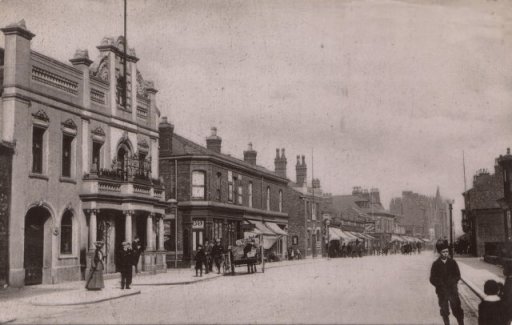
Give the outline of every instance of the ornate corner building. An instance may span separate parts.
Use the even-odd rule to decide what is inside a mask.
[[[0,180],[0,283],[18,287],[31,284],[84,280],[95,241],[104,240],[106,245],[106,273],[115,273],[115,252],[123,241],[132,241],[136,235],[140,238],[145,250],[140,262],[142,271],[153,272],[166,270],[163,231],[166,206],[164,185],[159,181],[158,123],[159,113],[156,103],[156,90],[152,82],[144,79],[137,68],[138,59],[133,49],[124,50],[126,43],[122,36],[117,39],[105,38],[98,47],[99,55],[96,61],[90,60],[87,50],[78,50],[68,64],[31,50],[31,39],[36,36],[28,30],[23,21],[0,29],[5,37],[5,49],[0,49],[0,92],[2,96],[0,104],[0,161],[1,165]]]

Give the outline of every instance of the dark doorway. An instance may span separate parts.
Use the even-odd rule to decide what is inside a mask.
[[[142,216],[142,215],[136,217],[136,226],[135,233],[132,235],[139,237],[139,241],[142,247],[143,252],[146,248],[147,243],[146,236],[147,231],[146,230],[147,224],[147,220],[148,220],[147,216]]]
[[[44,226],[46,221],[50,216],[47,210],[40,208],[32,208],[27,214],[25,221],[25,234],[24,257],[25,281],[25,285],[31,285],[42,284],[43,275],[44,253]]]

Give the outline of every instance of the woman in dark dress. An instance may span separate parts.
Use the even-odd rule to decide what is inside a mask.
[[[198,245],[196,254],[195,258],[196,264],[195,269],[197,278],[199,272],[200,276],[201,278],[202,276],[202,267],[206,260],[206,256],[204,251],[202,245]]]
[[[90,275],[88,280],[86,283],[86,289],[91,290],[101,290],[104,286],[103,274],[104,266],[103,259],[104,261],[104,255],[102,251],[104,244],[101,240],[95,243],[96,249],[92,258],[91,263]]]

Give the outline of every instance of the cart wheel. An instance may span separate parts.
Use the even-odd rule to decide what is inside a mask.
[[[226,261],[223,261],[222,264],[223,274],[227,274],[229,271],[229,266]]]

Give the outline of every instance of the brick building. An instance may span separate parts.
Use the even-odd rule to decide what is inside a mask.
[[[462,211],[462,221],[463,231],[469,236],[470,246],[470,254],[477,256],[485,256],[486,244],[494,245],[505,241],[504,212],[499,203],[504,197],[504,192],[503,169],[496,163],[494,174],[490,174],[487,170],[483,169],[477,171],[473,178],[473,187],[462,194],[464,198],[465,207]]]
[[[374,188],[369,191],[360,187],[354,187],[351,195],[338,195],[325,197],[322,211],[331,215],[333,219],[332,225],[340,227],[342,231],[354,236],[364,243],[364,246],[368,249],[383,247],[390,241],[392,235],[395,231],[396,216],[385,209],[381,203],[379,190]],[[354,240],[349,237],[344,240],[349,242]]]
[[[448,238],[449,234],[449,221],[447,201],[442,198],[438,187],[434,198],[409,191],[403,191],[401,197],[391,199],[389,211],[395,215],[399,216],[401,224],[405,229],[405,234],[410,236],[434,239]]]
[[[2,145],[0,152],[2,193],[0,223],[0,282],[17,287],[41,283],[45,284],[84,279],[95,240],[104,240],[107,259],[105,273],[116,273],[114,264],[116,249],[123,241],[131,241],[136,234],[141,238],[146,250],[141,261],[141,269],[150,273],[165,269],[162,236],[156,231],[166,210],[165,193],[158,180],[158,141],[156,91],[152,82],[144,80],[137,67],[138,60],[133,49],[128,49],[126,57],[124,53],[125,43],[124,38],[105,38],[97,48],[100,54],[95,62],[89,59],[87,50],[77,51],[69,63],[60,62],[31,49],[31,40],[34,36],[22,21],[1,29],[5,37],[5,49],[0,49],[0,71],[2,99],[0,103],[0,130]]]
[[[300,156],[298,154],[295,168],[296,172],[296,182],[290,181],[285,192],[285,206],[289,214],[288,229],[288,243],[289,247],[300,250],[302,257],[312,257],[321,256],[324,250],[323,239],[324,225],[320,207],[323,194],[319,179],[312,180],[312,186],[307,186],[307,166],[304,155]],[[285,154],[285,150],[281,148],[281,153],[276,148],[275,169],[276,174],[287,179],[286,171],[287,161]]]
[[[217,134],[216,128],[212,128],[212,134],[206,140],[206,148],[174,133],[174,125],[167,122],[167,118],[163,118],[159,126],[161,143],[160,150],[160,169],[167,191],[167,199],[177,200],[177,213],[169,213],[164,222],[166,240],[165,244],[169,267],[174,260],[176,265],[188,266],[193,259],[197,246],[204,243],[205,239],[211,240],[219,238],[226,249],[229,245],[234,245],[236,240],[248,235],[244,232],[245,224],[255,224],[256,231],[264,234],[264,248],[283,258],[286,253],[288,217],[285,201],[288,179],[277,174],[257,164],[257,154],[250,143],[247,151],[243,152],[244,160],[235,158],[221,152],[222,140]]]

